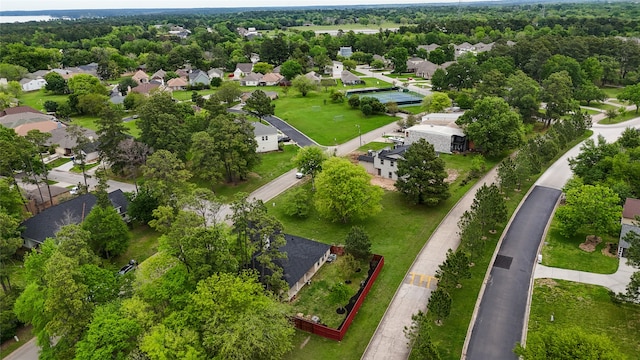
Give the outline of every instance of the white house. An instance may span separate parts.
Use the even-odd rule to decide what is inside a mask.
[[[34,91],[39,90],[45,87],[47,83],[45,79],[41,77],[37,77],[39,78],[31,79],[27,78],[20,80],[20,84],[24,92]]]
[[[257,144],[256,152],[261,153],[267,152],[274,151],[278,150],[278,136],[277,129],[270,125],[265,125],[259,122],[253,122],[254,130],[254,134]]]
[[[250,73],[240,80],[241,87],[242,86],[257,86],[261,83],[260,82],[263,77],[263,75],[259,73]]]
[[[333,78],[340,78],[344,69],[344,67],[342,63],[338,61],[333,61],[332,65],[330,66],[325,67],[325,74],[331,74]]]
[[[456,151],[466,151],[468,148],[468,141],[464,133],[461,129],[447,126],[425,124],[421,124],[410,127],[405,130],[405,145],[410,145],[416,142],[420,139],[424,139],[428,142],[432,144],[437,152],[450,154]]]
[[[373,151],[369,151],[367,155],[358,156],[359,164],[365,168],[370,174],[395,180],[398,178],[396,173],[397,169],[398,160],[403,159],[403,155],[410,146],[403,145],[399,146],[394,146],[394,148],[387,148],[377,152]]]
[[[239,80],[247,75],[252,72],[253,67],[253,63],[238,63],[235,70],[233,74],[234,76],[232,77],[236,80]]]

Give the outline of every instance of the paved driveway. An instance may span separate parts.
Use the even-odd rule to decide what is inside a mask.
[[[269,115],[262,118],[264,119],[294,141],[301,147],[317,145],[315,142],[301,132],[294,128],[283,120],[277,117]]]
[[[512,351],[517,342],[521,341],[528,298],[529,286],[537,253],[538,247],[561,191],[546,187],[536,186],[527,197],[509,226],[491,270],[490,277],[483,295],[467,351],[467,359],[479,360],[494,359],[519,359]]]

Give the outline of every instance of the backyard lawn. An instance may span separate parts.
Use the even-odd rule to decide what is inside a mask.
[[[119,256],[112,259],[112,263],[118,268],[127,264],[131,260],[133,259],[140,263],[156,253],[158,248],[158,239],[161,234],[146,225],[137,225],[134,229],[130,230],[130,242],[127,251]]]
[[[536,279],[534,286],[528,328],[528,337],[540,334],[549,328],[564,329],[579,327],[587,333],[606,335],[613,341],[622,353],[626,354],[628,359],[637,359],[640,351],[640,304],[616,304],[612,303],[608,294],[609,289],[599,286],[584,284],[561,280],[543,279]],[[551,314],[554,318],[554,322],[550,322]]]
[[[448,155],[443,157],[449,169],[455,169],[460,175],[451,187],[452,197],[439,206],[435,208],[410,205],[398,192],[385,191],[382,201],[382,212],[366,220],[346,224],[326,222],[320,219],[313,208],[306,219],[288,217],[284,212],[286,193],[274,199],[276,206],[268,208],[284,225],[286,232],[330,244],[344,243],[345,236],[353,224],[362,226],[369,235],[372,242],[372,252],[385,256],[385,265],[372,289],[342,342],[336,342],[302,332],[297,332],[294,342],[299,344],[311,337],[301,350],[298,345],[287,358],[296,359],[355,359],[361,356],[390,301],[412,262],[431,234],[449,210],[476,180],[460,186],[469,170],[472,156]],[[487,163],[489,168],[494,163]],[[309,183],[304,186],[309,190]]]
[[[19,96],[20,105],[24,105],[29,106],[37,110],[45,112],[43,103],[49,100],[58,102],[59,104],[67,101],[68,95],[55,95],[46,93],[44,89],[37,91],[25,92]]]
[[[173,98],[174,98],[181,101],[191,101],[191,97],[193,92],[193,90],[186,90],[182,91],[173,91],[172,94]],[[206,95],[215,93],[218,89],[206,89],[197,91],[198,95]]]
[[[590,253],[582,250],[578,247],[580,243],[585,241],[587,234],[583,232],[579,232],[568,238],[561,236],[557,220],[554,216],[542,250],[543,260],[543,265],[554,267],[605,274],[611,274],[617,271],[619,262],[617,258],[608,256],[601,254],[606,242],[612,242],[617,243],[619,239],[609,236],[604,236],[602,242],[597,247],[595,251]]]

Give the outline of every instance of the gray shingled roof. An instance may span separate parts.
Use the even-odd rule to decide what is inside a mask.
[[[627,233],[632,232],[632,231],[637,233],[640,234],[640,229],[639,227],[627,224],[622,224],[621,232],[619,240],[619,247],[625,248],[629,249],[630,245],[629,243],[623,240],[623,239]]]
[[[274,127],[265,125],[259,122],[255,122],[251,124],[254,126],[254,135],[256,136],[273,135],[277,134],[277,129]]]
[[[329,245],[293,235],[285,234],[286,245],[279,249],[287,254],[287,259],[279,259],[274,262],[283,267],[284,273],[284,280],[288,283],[290,287],[296,284],[299,279],[320,260],[330,247]]]
[[[22,233],[23,238],[32,240],[41,243],[47,238],[54,237],[61,226],[68,224],[68,220],[75,224],[80,223],[84,216],[85,218],[97,201],[96,195],[91,194],[85,194],[49,208],[23,222],[20,226],[25,229]],[[120,207],[120,212],[125,214],[128,205],[128,201],[122,190],[118,189],[110,193],[109,197],[115,208]]]

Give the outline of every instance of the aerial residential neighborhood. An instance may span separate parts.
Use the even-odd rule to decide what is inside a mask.
[[[241,8],[225,3],[216,8],[141,3],[128,10],[111,4],[51,10],[29,0],[22,4],[3,4],[0,58],[0,285],[0,356],[5,359],[491,359],[635,359],[640,351],[640,48],[639,8],[630,2],[570,3],[361,4],[319,5],[304,3]]]

